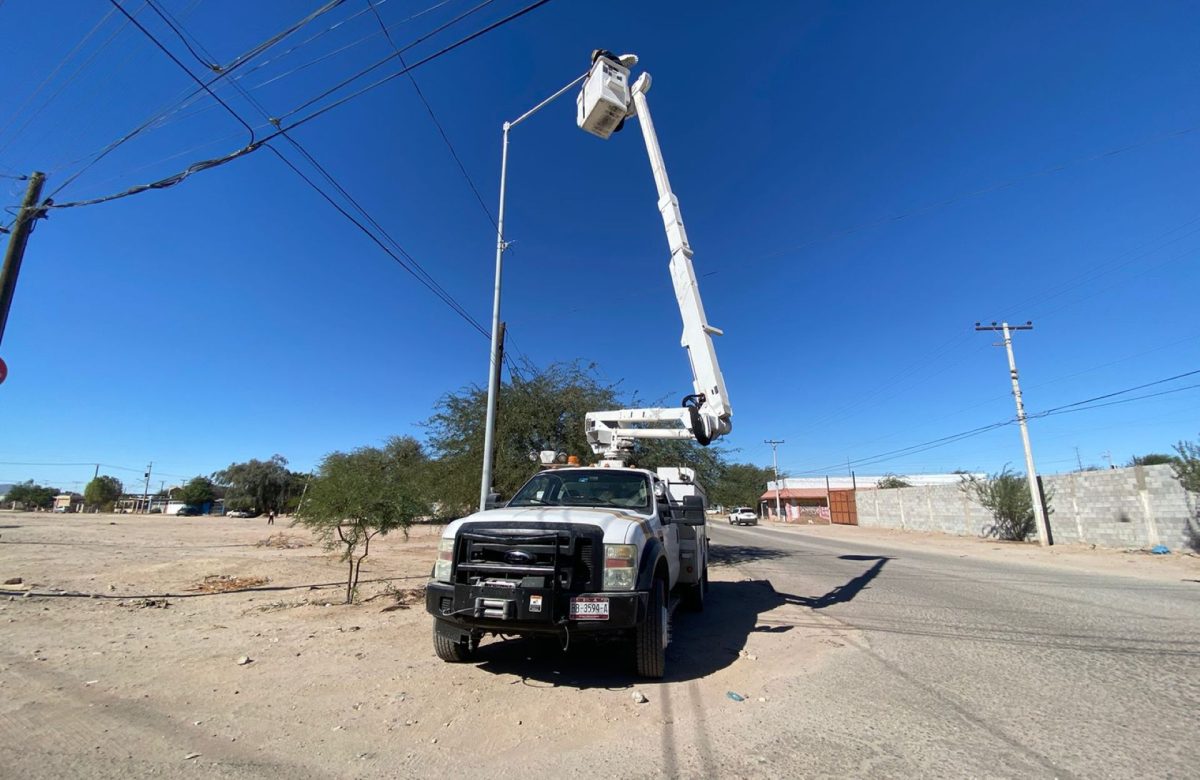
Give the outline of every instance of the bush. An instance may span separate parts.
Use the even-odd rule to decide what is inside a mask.
[[[1036,531],[1036,521],[1027,478],[1011,471],[1006,464],[1002,470],[983,479],[972,476],[964,476],[961,485],[962,489],[977,500],[983,507],[992,513],[993,524],[985,530],[985,535],[992,536],[1005,540],[1024,541]],[[1051,495],[1047,494],[1045,498],[1047,515],[1052,511],[1048,505]]]

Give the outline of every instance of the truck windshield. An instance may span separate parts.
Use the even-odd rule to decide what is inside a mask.
[[[649,513],[651,491],[647,477],[641,474],[603,469],[573,469],[538,474],[522,487],[509,503],[509,507],[530,506],[576,506],[613,507]]]

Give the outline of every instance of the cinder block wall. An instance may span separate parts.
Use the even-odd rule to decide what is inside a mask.
[[[1049,519],[1052,535],[1056,543],[1084,543],[1116,548],[1143,548],[1162,543],[1173,550],[1186,549],[1195,542],[1189,532],[1187,518],[1194,509],[1196,497],[1190,497],[1175,478],[1169,464],[1049,476],[1043,478],[1052,511]],[[860,488],[856,493],[858,517],[860,526],[943,532],[960,535],[989,536],[992,516],[956,484],[892,489]]]

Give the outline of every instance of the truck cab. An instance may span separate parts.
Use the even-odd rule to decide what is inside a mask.
[[[702,609],[707,581],[707,544],[702,495],[672,496],[671,482],[655,472],[639,468],[577,467],[548,469],[533,476],[504,507],[480,512],[448,524],[439,542],[438,556],[426,593],[426,608],[434,617],[434,643],[437,654],[446,661],[467,661],[485,634],[557,636],[566,644],[573,635],[620,640],[631,647],[638,672],[647,677],[662,677],[670,611],[677,602]]]

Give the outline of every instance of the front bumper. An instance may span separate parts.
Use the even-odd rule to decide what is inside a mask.
[[[561,593],[549,588],[524,587],[504,588],[429,581],[426,587],[426,610],[437,619],[439,631],[457,634],[473,631],[480,631],[510,634],[561,634],[565,631],[588,633],[612,632],[633,628],[644,620],[650,595],[644,592]],[[609,618],[602,620],[569,620],[570,599],[575,596],[607,598],[609,605]]]

